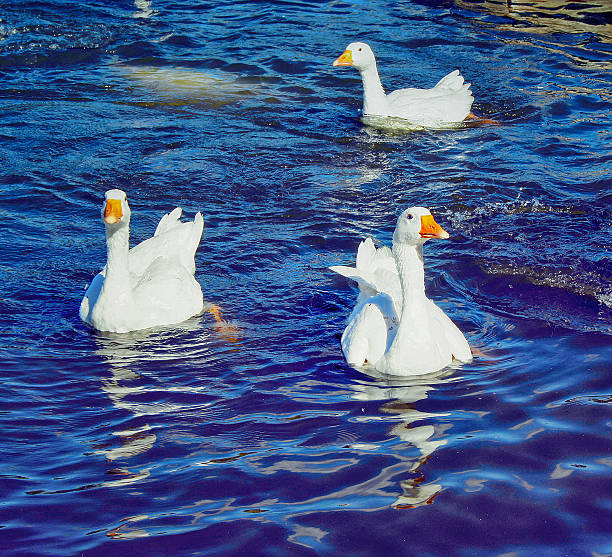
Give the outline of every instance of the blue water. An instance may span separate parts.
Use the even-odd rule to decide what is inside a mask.
[[[170,556],[204,555],[589,556],[612,554],[612,379],[612,266],[610,258],[612,211],[612,34],[608,3],[458,1],[348,2],[243,2],[16,0],[0,3],[0,352],[0,551],[1,555]],[[426,244],[427,291],[481,353],[472,363],[416,379],[382,380],[354,370],[345,364],[338,341],[357,295],[355,287],[326,267],[353,263],[357,244],[367,236],[389,246],[397,215],[409,205],[426,205],[452,238]],[[177,326],[123,335],[96,333],[79,321],[78,307],[86,287],[105,262],[104,234],[99,212],[105,189],[124,188],[131,202],[133,244],[151,235],[161,215],[179,204],[188,218],[202,210],[206,225],[195,263],[206,300],[221,306],[229,326],[219,329],[208,313]],[[472,84],[476,112],[501,124],[436,131],[389,131],[360,122],[361,85],[357,71],[330,66],[350,41],[367,39],[377,55],[382,82],[390,90],[408,85],[428,87],[457,67]]]

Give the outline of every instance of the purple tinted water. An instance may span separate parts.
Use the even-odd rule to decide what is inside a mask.
[[[571,556],[612,554],[610,363],[612,323],[610,243],[612,164],[612,35],[606,1],[565,5],[559,2],[210,2],[36,2],[15,0],[0,11],[0,316],[3,374],[0,384],[0,546],[6,555],[268,555]],[[413,204],[427,205],[451,235],[450,241],[426,244],[427,291],[482,353],[474,362],[429,377],[383,380],[352,370],[343,360],[338,340],[356,297],[355,288],[326,267],[353,262],[358,241],[369,235],[389,245],[397,214]],[[219,304],[237,332],[218,330],[207,313],[178,326],[124,335],[95,333],[80,322],[77,310],[86,285],[105,262],[105,245],[99,210],[104,190],[117,187],[129,192],[134,243],[150,236],[162,214],[178,204],[189,217],[202,210],[207,225],[195,263],[207,300]],[[358,119],[362,89],[356,71],[331,68],[331,63],[355,38],[369,41],[377,54],[382,80],[389,90],[408,85],[427,87],[456,67],[473,83],[475,111],[502,124],[443,131],[391,132],[364,126]]]

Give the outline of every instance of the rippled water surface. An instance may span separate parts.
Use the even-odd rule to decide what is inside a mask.
[[[243,2],[14,0],[0,3],[0,313],[2,377],[0,384],[0,546],[4,555],[244,555],[591,556],[612,554],[611,396],[612,274],[610,247],[612,164],[612,26],[609,3],[545,1]],[[338,341],[358,292],[327,266],[353,263],[357,244],[367,236],[389,246],[397,214],[410,205],[427,205],[452,238],[426,244],[427,291],[465,333],[478,355],[472,363],[416,379],[379,379],[348,367]],[[105,262],[104,231],[98,214],[105,189],[124,188],[132,207],[132,243],[150,236],[162,214],[179,204],[188,218],[202,210],[207,226],[195,262],[206,300],[221,306],[229,326],[218,328],[208,313],[176,326],[122,335],[96,333],[79,321],[78,308],[86,286]],[[367,40],[377,55],[381,78],[388,91],[407,85],[429,87],[457,67],[472,84],[475,113],[500,123],[438,131],[390,129],[360,122],[361,84],[357,72],[330,64],[354,39]]]

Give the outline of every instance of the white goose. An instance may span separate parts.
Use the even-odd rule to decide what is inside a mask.
[[[428,127],[442,127],[476,117],[471,112],[471,106],[474,100],[470,89],[470,84],[465,82],[458,69],[443,77],[432,89],[404,88],[385,94],[377,69],[375,57],[369,45],[362,42],[355,42],[348,45],[344,53],[333,62],[333,66],[353,66],[360,72],[363,84],[363,115],[402,118],[417,126]]]
[[[386,247],[376,249],[370,237],[361,243],[358,249],[356,267],[334,266],[329,269],[358,282],[360,290],[359,300],[349,319],[341,340],[342,349],[348,363],[358,368],[368,363],[382,373],[405,376],[432,373],[450,365],[453,359],[468,363],[472,358],[471,350],[463,334],[441,309],[426,296],[424,282],[423,243],[430,238],[448,238],[449,234],[438,225],[429,211],[422,207],[411,207],[399,216],[393,238],[393,250]]]
[[[180,222],[181,209],[177,208],[162,217],[153,236],[129,250],[129,226],[131,213],[125,194],[122,190],[114,189],[106,192],[102,215],[106,230],[107,264],[92,281],[81,303],[80,318],[98,330],[122,333],[156,326],[174,324],[185,320],[203,311],[203,296],[201,286],[194,278],[195,268],[194,254],[200,242],[203,229],[203,217],[198,212],[192,222]]]

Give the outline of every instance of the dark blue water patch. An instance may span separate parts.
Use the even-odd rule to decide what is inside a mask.
[[[123,44],[114,49],[114,53],[125,59],[141,58],[142,53],[146,53],[147,61],[153,61],[157,58],[161,58],[162,56],[163,48],[160,46],[147,41],[139,41],[128,44]]]

